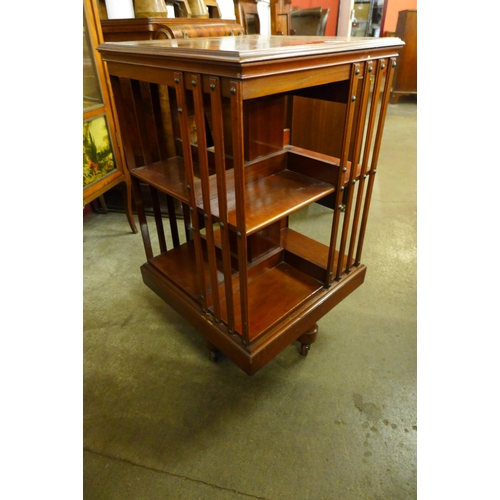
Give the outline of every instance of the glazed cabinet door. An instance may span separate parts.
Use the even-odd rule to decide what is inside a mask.
[[[127,186],[126,201],[126,211],[132,231],[137,232],[131,211],[130,180],[123,157],[118,132],[115,124],[112,99],[108,87],[103,63],[95,47],[102,42],[97,6],[94,0],[84,0],[83,5],[83,202],[84,206],[88,203],[102,195],[108,190],[119,183],[125,182]]]

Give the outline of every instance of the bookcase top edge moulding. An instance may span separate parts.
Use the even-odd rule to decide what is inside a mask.
[[[102,43],[98,49],[109,71],[146,257],[141,269],[143,282],[194,326],[205,337],[210,358],[215,362],[222,353],[251,376],[295,342],[306,356],[318,333],[317,322],[364,282],[366,268],[361,259],[385,117],[399,50],[404,44],[399,38],[352,38],[244,35],[240,36]],[[313,204],[321,206],[322,237],[309,234],[294,218]],[[146,212],[143,197],[146,188],[153,210]]]

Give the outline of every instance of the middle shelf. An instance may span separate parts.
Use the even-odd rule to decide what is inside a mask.
[[[334,193],[339,174],[339,160],[333,157],[308,151],[288,145],[283,150],[247,164],[244,169],[245,181],[245,220],[246,234],[250,235],[308,205]],[[139,180],[151,185],[160,191],[189,204],[189,198],[184,161],[182,157],[177,156],[167,160],[163,160],[132,170],[132,174]],[[227,220],[232,229],[237,228],[236,213],[235,186],[234,169],[224,170],[226,188]],[[216,174],[211,174],[208,183],[211,215],[219,219],[218,179]],[[203,212],[202,183],[199,177],[199,167],[196,163],[193,168],[194,172],[194,190],[197,208]],[[350,163],[345,176],[349,178]]]

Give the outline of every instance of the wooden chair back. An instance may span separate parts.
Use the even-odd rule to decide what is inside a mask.
[[[324,36],[330,9],[328,8],[324,9],[320,7],[314,7],[316,8],[299,9],[291,11],[292,27],[295,35],[312,36]]]
[[[234,4],[236,20],[245,30],[245,34],[260,34],[260,20],[256,0],[234,0]]]

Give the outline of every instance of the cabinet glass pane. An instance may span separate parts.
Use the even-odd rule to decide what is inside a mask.
[[[83,21],[83,110],[84,112],[99,106],[103,106],[103,102],[98,75],[95,64],[92,46],[90,40],[86,16],[84,10]]]
[[[83,123],[83,184],[84,188],[114,171],[116,171],[116,163],[111,144],[106,118],[105,116],[100,116]]]

